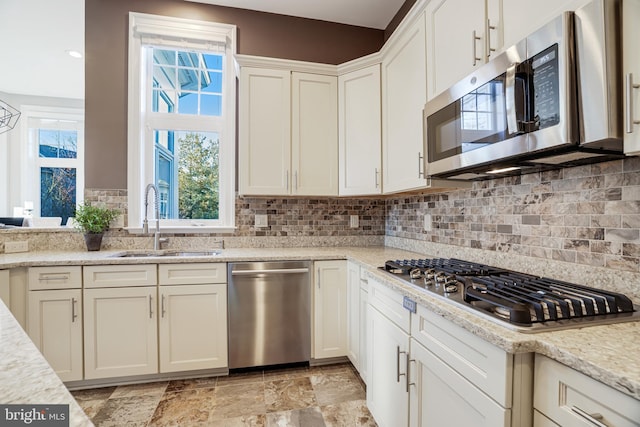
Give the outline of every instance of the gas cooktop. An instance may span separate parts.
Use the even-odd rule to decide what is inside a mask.
[[[381,269],[433,295],[446,299],[471,310],[488,319],[521,332],[541,332],[545,331],[640,320],[640,313],[629,298],[622,294],[558,280],[526,274],[472,262],[456,259],[432,258],[434,259],[388,260]]]

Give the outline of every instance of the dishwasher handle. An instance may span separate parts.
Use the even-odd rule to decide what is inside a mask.
[[[272,269],[250,270],[237,270],[230,272],[234,276],[242,276],[260,274],[291,274],[308,273],[310,269],[306,268],[285,268],[281,269]]]

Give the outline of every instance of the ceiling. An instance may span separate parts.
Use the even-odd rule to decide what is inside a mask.
[[[84,60],[70,57],[65,51],[74,50],[84,53],[84,0],[0,0],[0,40],[2,40],[0,75],[0,92],[19,94],[84,99]]]
[[[67,54],[68,49],[84,52],[84,0],[0,0],[0,38],[3,42],[1,53],[0,80],[0,91],[4,93],[80,99],[84,99],[84,60],[73,58]],[[185,0],[195,2],[255,10],[379,29],[384,29],[406,0]]]
[[[340,23],[384,30],[406,0],[185,0],[195,2],[240,8],[273,13]]]

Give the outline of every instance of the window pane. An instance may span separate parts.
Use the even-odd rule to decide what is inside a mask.
[[[66,131],[46,129],[38,129],[39,157],[44,158],[77,158],[77,131]]]
[[[177,50],[170,50],[153,48],[153,85],[152,112],[216,116],[222,116],[222,96],[224,56],[219,54],[207,54]],[[212,96],[203,97],[204,93]]]
[[[222,97],[219,95],[215,95],[211,96],[207,95],[201,95],[201,102],[200,115],[222,116]]]
[[[205,92],[222,94],[222,72],[210,71],[204,76],[208,78],[203,85],[202,91]]]
[[[198,114],[198,94],[191,92],[184,92],[180,94],[178,109],[178,113],[183,114]]]
[[[62,217],[62,224],[66,224],[68,218],[74,215],[76,203],[76,168],[62,168],[42,167],[40,181],[41,189],[41,199],[40,201],[42,217]]]
[[[219,219],[219,134],[212,132],[199,132],[155,131],[160,133],[164,132],[175,135],[175,149],[171,158],[161,147],[156,146],[156,173],[155,182],[159,190],[162,210],[166,213],[166,219]],[[177,164],[177,183],[170,171]],[[177,209],[172,208],[172,200],[177,200]]]
[[[223,57],[222,55],[210,54],[203,54],[202,56],[204,60],[206,69],[213,70],[222,70],[223,68]]]

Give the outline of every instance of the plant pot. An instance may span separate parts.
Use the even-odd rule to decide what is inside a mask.
[[[101,244],[104,233],[84,233],[84,237],[88,252],[89,251],[99,251],[101,247]]]

